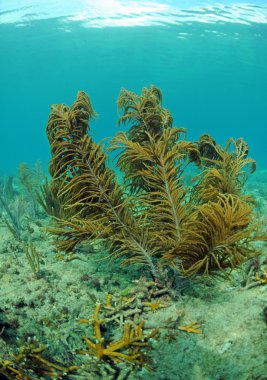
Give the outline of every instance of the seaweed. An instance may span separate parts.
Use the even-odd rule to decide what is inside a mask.
[[[118,124],[126,124],[130,127],[128,132],[119,132],[111,141],[109,150],[117,150],[117,165],[124,176],[124,181],[120,184],[114,171],[107,166],[107,154],[101,146],[93,141],[88,123],[95,115],[89,97],[83,92],[79,92],[76,100],[70,108],[65,105],[53,105],[47,125],[47,133],[51,148],[52,157],[50,163],[51,185],[59,202],[66,212],[62,218],[55,218],[56,226],[50,231],[58,236],[57,248],[70,252],[83,241],[89,239],[101,239],[107,243],[110,254],[113,258],[122,258],[122,264],[137,264],[147,267],[155,280],[162,278],[161,267],[173,268],[184,276],[221,274],[260,254],[260,250],[254,248],[253,241],[266,240],[265,224],[255,212],[253,198],[244,193],[244,186],[249,174],[256,169],[255,161],[248,157],[248,147],[243,139],[229,139],[223,149],[210,135],[203,135],[198,142],[186,141],[186,129],[172,126],[173,120],[170,111],[162,107],[162,92],[154,86],[143,89],[140,96],[123,88],[118,99],[118,107],[121,114]],[[193,167],[200,172],[193,180],[193,185],[186,185],[183,176],[188,167]]]

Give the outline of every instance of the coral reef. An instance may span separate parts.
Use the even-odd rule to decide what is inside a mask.
[[[110,366],[110,368],[119,372],[124,369],[116,366],[122,362],[131,364],[136,368],[143,367],[152,372],[151,360],[147,353],[152,347],[151,343],[153,339],[159,339],[159,328],[150,328],[148,333],[144,331],[145,320],[140,318],[145,311],[145,306],[148,304],[146,295],[140,295],[140,289],[135,289],[136,295],[139,294],[141,302],[143,309],[139,310],[135,307],[134,298],[131,298],[122,302],[119,307],[115,297],[113,302],[110,293],[107,296],[106,305],[104,305],[101,319],[100,314],[101,303],[97,303],[92,318],[88,319],[82,318],[78,320],[78,324],[88,324],[93,326],[93,339],[84,335],[83,339],[87,347],[86,349],[76,349],[75,354],[71,355],[73,364],[67,366],[62,364],[57,361],[46,358],[43,354],[47,345],[41,345],[33,338],[29,338],[25,343],[19,342],[19,347],[16,352],[10,354],[8,359],[0,359],[0,377],[5,375],[4,379],[32,380],[37,378],[48,379],[69,379],[68,374],[82,372],[90,367],[94,358]],[[117,334],[118,326],[122,331],[122,337],[111,342],[112,337]],[[81,364],[76,364],[80,355],[85,355],[87,359]],[[139,321],[134,323],[133,317],[138,315]],[[101,364],[94,364],[100,370]],[[121,324],[120,316],[124,317]],[[113,307],[112,303],[115,302],[115,307]],[[2,333],[5,325],[3,323]]]
[[[108,167],[108,155],[102,146],[93,141],[88,123],[95,115],[89,97],[81,91],[72,106],[53,105],[48,121],[47,130],[52,156],[49,168],[52,180],[45,179],[38,165],[33,169],[22,163],[19,173],[19,187],[13,188],[12,178],[3,183],[0,199],[3,225],[0,270],[2,293],[0,328],[0,378],[30,380],[34,379],[115,378],[144,379],[155,374],[144,371],[165,367],[160,361],[163,349],[166,363],[173,357],[178,360],[182,371],[192,377],[194,372],[186,370],[188,345],[194,350],[196,340],[205,353],[211,349],[204,344],[213,340],[209,328],[214,325],[213,334],[218,334],[212,352],[218,347],[219,352],[232,351],[232,331],[221,324],[220,313],[225,309],[211,279],[215,276],[224,276],[244,262],[249,262],[225,281],[215,283],[227,299],[229,288],[223,288],[232,281],[233,289],[252,289],[248,292],[230,293],[237,312],[239,299],[249,302],[246,293],[258,292],[254,303],[261,312],[251,311],[249,334],[262,340],[262,326],[256,334],[253,318],[265,326],[266,259],[260,256],[266,236],[265,224],[257,212],[257,204],[251,195],[244,192],[249,175],[257,169],[254,160],[248,157],[248,145],[241,139],[229,139],[223,148],[208,134],[202,135],[198,141],[186,141],[186,129],[174,127],[171,113],[162,106],[162,95],[160,90],[153,86],[143,89],[140,96],[123,88],[118,98],[119,124],[130,127],[128,131],[119,133],[111,139],[109,150],[117,152],[117,165],[124,178],[118,181],[116,171]],[[107,258],[117,259],[125,265],[138,264],[138,267],[120,268],[112,259],[107,266]],[[227,331],[227,337],[217,332],[218,324]],[[55,252],[50,244],[54,238],[50,232],[57,236]],[[168,377],[177,378],[177,369],[172,369]],[[154,347],[152,364],[147,351]],[[208,304],[216,294],[217,305]],[[93,316],[87,319],[82,316],[88,311]],[[191,292],[198,297],[191,298],[187,294]],[[202,303],[203,313],[196,306]],[[40,212],[41,206],[49,218]],[[48,344],[38,345],[37,340]],[[20,349],[16,337],[20,338]],[[109,254],[103,257],[103,251]]]
[[[149,280],[144,270],[141,277],[137,267],[119,267],[116,262],[103,260],[103,252],[99,252],[97,245],[94,252],[85,242],[75,253],[75,259],[71,261],[58,260],[57,252],[53,250],[52,236],[43,232],[41,226],[38,234],[35,230],[33,242],[41,257],[42,276],[33,276],[21,247],[15,256],[11,250],[7,251],[5,241],[10,243],[14,239],[9,231],[3,225],[0,252],[0,275],[1,289],[0,324],[0,357],[12,363],[8,365],[33,380],[62,378],[71,380],[78,379],[98,380],[103,379],[112,380],[124,378],[131,380],[160,380],[164,375],[171,379],[177,379],[181,375],[187,378],[194,378],[195,374],[192,362],[201,363],[201,376],[206,379],[219,377],[242,379],[246,373],[250,373],[255,377],[264,376],[266,369],[265,341],[266,325],[263,311],[266,306],[266,284],[260,284],[247,291],[242,291],[242,270],[249,265],[256,269],[251,275],[254,283],[256,274],[263,275],[265,268],[264,256],[233,271],[232,276],[224,281],[214,281],[210,278],[197,277],[194,281],[186,279],[183,289],[161,288],[159,284]],[[149,346],[142,348],[145,358],[145,364],[153,368],[153,372],[146,371],[146,367],[125,362],[117,363],[107,357],[98,360],[91,352],[86,355],[75,354],[76,350],[90,351],[81,337],[85,336],[95,344],[95,337],[92,317],[90,323],[78,324],[79,319],[94,314],[95,303],[101,303],[99,319],[104,319],[101,332],[104,339],[104,348],[111,342],[116,342],[122,337],[124,323],[133,323],[136,327],[144,319],[143,332],[145,336],[156,328],[160,330],[160,339],[148,341]],[[41,344],[36,347],[47,347],[39,355],[49,362],[55,376],[42,374],[29,358],[24,367],[14,362],[15,356],[20,354],[18,337],[22,348],[27,347],[28,337],[35,338]],[[80,367],[72,372],[63,373],[54,369],[51,364],[59,365],[61,368]],[[202,334],[188,331],[181,328],[195,328],[194,321],[201,326]],[[51,224],[51,218],[42,219],[42,225]],[[8,373],[9,378],[14,379],[16,375]],[[147,350],[151,344],[154,350]],[[226,366],[228,359],[232,365]],[[255,346],[259,348],[255,355]],[[119,351],[127,353],[128,349]]]

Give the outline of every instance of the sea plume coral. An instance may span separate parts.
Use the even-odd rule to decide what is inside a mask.
[[[68,220],[60,220],[61,229],[55,229],[54,233],[63,237],[62,247],[70,252],[80,241],[90,238],[106,238],[111,253],[115,256],[124,256],[126,261],[147,265],[156,277],[156,270],[153,263],[152,257],[155,252],[149,233],[140,217],[138,218],[131,214],[131,199],[124,196],[122,188],[116,180],[115,173],[106,166],[106,156],[100,145],[93,142],[92,137],[87,134],[87,123],[93,112],[89,98],[84,93],[79,92],[76,102],[79,106],[74,105],[69,109],[59,106],[52,107],[52,111],[48,122],[47,133],[51,144],[52,158],[50,166],[50,172],[57,191],[58,199],[64,199],[64,208],[68,210],[69,214]],[[81,111],[81,122],[78,116]],[[75,117],[71,112],[75,109]]]
[[[178,261],[181,266],[181,273],[186,276],[190,276],[194,274],[202,274],[207,275],[221,273],[228,268],[232,269],[243,262],[260,253],[252,244],[254,241],[264,239],[264,233],[261,228],[259,219],[253,213],[252,206],[244,202],[239,198],[230,194],[219,195],[217,201],[213,201],[197,206],[195,210],[184,224],[180,239],[175,248],[164,255],[164,259]]]
[[[244,194],[244,186],[250,174],[256,170],[256,164],[254,160],[248,156],[248,146],[242,138],[235,140],[231,138],[227,140],[225,147],[219,146],[210,135],[206,134],[199,139],[198,146],[201,158],[201,165],[203,169],[199,175],[197,184],[193,193],[195,201],[203,203],[212,200],[216,200],[219,194],[230,194],[242,197],[248,201],[253,200]]]
[[[185,140],[185,129],[172,126],[173,121],[170,112],[162,106],[162,93],[154,86],[143,89],[140,96],[123,88],[118,99],[118,107],[121,113],[119,124],[124,123],[130,127],[128,132],[119,132],[111,141],[110,150],[118,150],[117,165],[124,175],[124,182],[120,184],[114,171],[109,168],[106,163],[107,156],[102,147],[94,142],[90,134],[88,122],[95,114],[88,96],[83,92],[78,93],[77,99],[71,107],[64,105],[53,105],[46,130],[51,147],[52,158],[50,163],[51,185],[64,211],[62,218],[56,218],[57,226],[52,230],[59,238],[58,247],[71,252],[76,245],[87,239],[103,239],[107,242],[111,256],[122,259],[123,264],[137,264],[147,266],[154,278],[158,278],[157,262],[166,267],[173,265],[185,276],[197,274],[214,274],[236,266],[260,253],[252,247],[253,240],[266,240],[266,234],[262,228],[260,219],[254,215],[252,198],[244,194],[243,187],[249,172],[246,168],[255,169],[255,161],[249,158],[247,144],[241,139],[235,140],[229,139],[224,149],[207,134],[202,136],[197,143]],[[182,175],[189,165],[194,165],[199,171],[192,186],[186,185]]]

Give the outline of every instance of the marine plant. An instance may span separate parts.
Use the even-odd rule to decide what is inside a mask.
[[[88,123],[95,115],[89,97],[83,92],[79,92],[76,100],[71,107],[61,104],[52,106],[47,126],[47,133],[51,148],[52,157],[50,163],[51,185],[63,209],[67,211],[64,217],[56,219],[56,226],[51,230],[58,238],[57,245],[59,249],[70,252],[81,242],[88,239],[101,239],[105,241],[112,257],[122,259],[122,264],[138,264],[147,267],[155,280],[161,278],[159,267],[173,267],[183,276],[220,274],[259,254],[260,250],[254,247],[253,242],[257,240],[266,240],[265,226],[253,209],[254,205],[252,198],[244,193],[244,184],[249,173],[248,168],[255,171],[255,161],[249,158],[247,144],[241,139],[236,140],[230,139],[223,149],[210,135],[203,135],[197,143],[185,140],[186,129],[174,127],[171,113],[162,106],[162,93],[157,87],[143,88],[141,95],[122,89],[118,99],[118,106],[120,114],[119,123],[130,125],[128,132],[120,132],[111,140],[110,149],[117,150],[117,165],[124,176],[124,181],[120,184],[115,172],[107,166],[107,154],[101,146],[93,141]],[[200,172],[192,180],[192,185],[186,185],[183,176],[189,166],[194,166]]]

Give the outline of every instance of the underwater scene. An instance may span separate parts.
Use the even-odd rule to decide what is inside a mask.
[[[0,5],[0,107],[1,111],[0,188],[0,380],[36,380],[267,380],[267,172],[266,149],[267,133],[267,0],[239,1],[154,0],[140,1],[112,0],[41,1],[33,0],[1,0]]]

